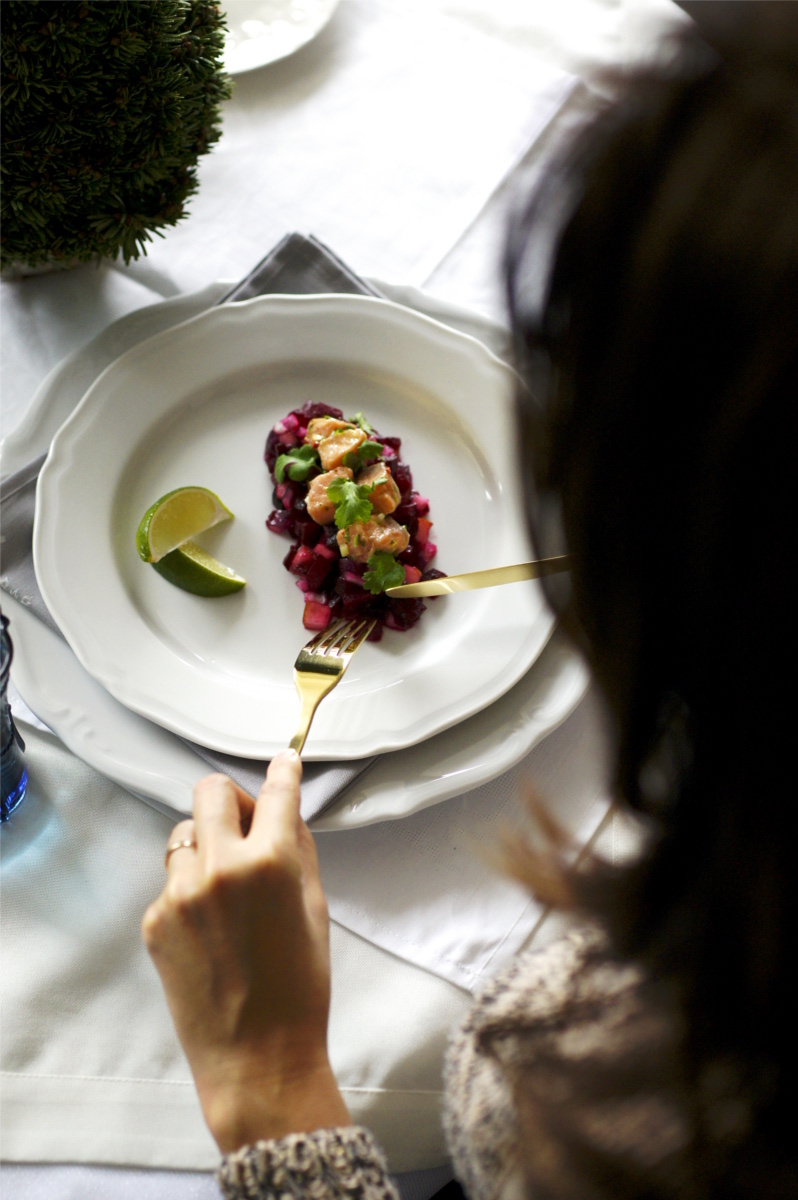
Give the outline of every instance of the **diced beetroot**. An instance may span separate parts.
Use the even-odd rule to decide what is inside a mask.
[[[421,577],[423,581],[428,581],[441,578],[447,578],[446,573],[436,568],[429,568],[423,572]]]
[[[268,433],[264,454],[264,458],[268,467],[269,471],[273,474],[275,464],[280,452],[279,447],[280,435],[273,430]]]
[[[410,544],[407,549],[397,556],[399,562],[404,566],[424,566],[422,557],[421,559],[422,548],[417,541],[411,540]]]
[[[430,529],[431,529],[433,522],[425,518],[421,517],[418,521],[416,536],[416,540],[422,545],[425,545],[428,541]]]
[[[404,568],[404,580],[405,584],[411,584],[420,581],[422,572],[417,566],[407,565]]]
[[[385,620],[385,624],[394,629],[401,630],[406,630],[416,623],[427,608],[421,599],[406,599],[404,600],[390,600],[387,614]]]
[[[316,554],[314,549],[314,557],[312,562],[308,569],[306,577],[310,590],[317,591],[329,575],[332,568],[332,563],[327,559],[321,555]]]
[[[308,592],[309,588],[308,581],[304,578],[300,578],[295,581],[296,586],[304,593]]]
[[[385,446],[390,448],[398,455],[401,448],[401,438],[389,436],[380,439]]]
[[[342,604],[343,614],[346,618],[358,616],[365,609],[371,605],[373,598],[369,593],[364,590],[358,590],[356,589],[351,592],[346,592],[342,598]]]
[[[285,490],[282,499],[283,506],[286,508],[292,508],[303,514],[307,512],[305,500],[307,493],[307,486],[303,483],[292,482],[285,482]]]
[[[293,573],[297,575],[306,575],[309,568],[314,559],[313,551],[308,546],[300,545],[297,549],[292,559],[288,569]]]
[[[412,497],[419,517],[424,516],[429,510],[429,500],[425,497],[420,496],[417,492],[413,492]]]
[[[347,565],[341,568],[340,578],[345,585],[349,583],[350,587],[354,587],[361,589],[365,586],[363,582],[362,576],[355,573]]]
[[[425,564],[429,563],[435,556],[437,552],[437,547],[434,543],[428,542],[422,546],[422,556]]]
[[[337,560],[339,557],[338,553],[326,544],[324,540],[320,540],[315,547],[315,552],[323,557],[327,558],[330,562]]]
[[[337,528],[333,525],[323,527],[323,535],[324,543],[329,549],[333,550],[338,558],[340,552],[337,541]]]
[[[396,451],[390,446],[383,444],[382,458],[387,462],[394,462],[397,458]]]
[[[276,495],[281,502],[283,502],[288,485],[285,482],[277,484],[274,490]]]
[[[294,516],[294,526],[298,540],[304,545],[315,547],[319,539],[322,535],[321,527],[317,524],[310,517]]]
[[[299,444],[298,439],[293,432],[286,432],[281,435],[281,444],[284,449],[291,449],[295,447]]]
[[[308,601],[305,605],[303,616],[303,627],[310,631],[322,631],[328,627],[331,619],[331,609],[329,605],[315,601]]]
[[[343,419],[343,414],[341,410],[332,406],[310,402],[306,402],[300,409],[293,410],[293,414],[300,420],[304,419],[306,424],[313,419],[325,416],[330,416],[339,419]]]
[[[378,642],[381,640],[383,632],[383,625],[379,620],[373,627],[366,640],[369,642]]]
[[[298,543],[293,543],[283,559],[283,564],[286,569],[290,571],[294,556],[298,548]]]
[[[285,533],[290,531],[291,519],[290,513],[284,510],[278,510],[274,509],[269,515],[266,521],[267,528],[273,532],[278,533]]]
[[[281,423],[285,430],[293,432],[296,432],[300,423],[299,419],[295,412],[291,412],[285,417]]]
[[[410,534],[411,538],[415,536],[418,524],[418,517],[414,503],[410,497],[408,496],[402,498],[400,503],[391,515],[398,523],[405,526]]]
[[[397,462],[392,466],[391,470],[393,477],[403,496],[407,494],[411,491],[413,483],[411,470],[407,464],[401,462]]]

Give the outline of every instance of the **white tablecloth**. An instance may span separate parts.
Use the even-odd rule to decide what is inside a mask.
[[[295,58],[242,78],[226,110],[224,139],[201,168],[201,188],[188,221],[153,245],[147,260],[126,268],[117,265],[3,285],[3,431],[15,426],[40,380],[55,363],[121,314],[218,277],[241,275],[286,231],[297,228],[325,238],[358,271],[427,287],[445,297],[498,315],[502,304],[496,266],[504,215],[513,186],[536,169],[590,103],[590,93],[570,75],[595,86],[601,66],[637,60],[657,52],[664,31],[681,19],[667,0],[435,0],[420,4],[343,0],[327,31]],[[423,1046],[425,1029],[442,1029],[464,1009],[466,994],[348,934],[335,949],[339,969],[334,987],[402,998],[393,1022],[407,1021],[410,1056]],[[19,1198],[89,1196],[198,1197],[214,1194],[207,1176],[20,1166],[3,1170],[3,1192]],[[72,848],[76,881],[107,868],[103,861],[82,862],[77,832],[80,786],[56,771],[50,800],[30,797],[3,849],[21,838],[39,803],[50,805],[40,842],[45,883],[29,893],[61,913],[55,934],[79,948],[82,923],[97,916],[80,910],[79,893],[46,896],[48,838]],[[398,1170],[440,1162],[437,1080],[429,1080],[429,1130],[422,1093],[384,1129]],[[156,986],[133,942],[133,906],[108,915],[109,963],[123,963],[111,986],[127,980],[119,994],[119,1073],[136,1048],[125,1040],[125,1014],[140,987],[150,992]],[[63,1130],[63,1151],[47,1158],[67,1162],[136,1162],[134,1122],[101,1137],[114,1105],[97,1104],[97,1149],[86,1143],[86,1126]],[[142,901],[157,885],[151,862],[137,864],[137,847],[130,847],[131,869],[120,881]],[[182,1062],[175,1058],[173,1069],[176,1121],[195,1104]],[[356,1041],[333,1021],[334,1051],[357,1079]],[[57,985],[58,1004],[68,1003],[70,974],[80,970],[80,955],[65,954]],[[41,1066],[42,1086],[61,1105],[58,1062]],[[209,1167],[214,1151],[190,1123],[196,1142],[195,1166]],[[110,1045],[86,1042],[87,1078]],[[108,805],[131,803],[118,789],[105,793],[96,779],[91,785]],[[392,1025],[388,1000],[376,1002],[371,1015]],[[34,1135],[16,1159],[40,1159]],[[117,1072],[113,1086],[131,1088],[130,1105],[136,1107],[135,1085]],[[13,996],[4,998],[4,1020],[14,1021]],[[142,808],[137,820],[158,823],[159,816]],[[374,1063],[362,1066],[364,1096]],[[400,1093],[404,1063],[395,1072]],[[74,764],[75,779],[89,769]],[[612,855],[612,829],[604,845]],[[12,854],[4,870],[15,870]]]

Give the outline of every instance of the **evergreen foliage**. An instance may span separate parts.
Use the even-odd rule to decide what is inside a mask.
[[[197,190],[196,162],[220,137],[220,102],[229,96],[230,86],[221,66],[224,35],[223,14],[212,0],[179,0],[78,2],[46,0],[7,0],[2,4],[0,105],[2,116],[0,263],[5,267],[16,262],[32,266],[122,254],[126,263],[146,252],[146,241],[184,216],[186,199]]]

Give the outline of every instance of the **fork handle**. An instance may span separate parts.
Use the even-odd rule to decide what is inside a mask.
[[[340,674],[334,675],[319,675],[309,672],[302,672],[301,687],[295,669],[295,680],[301,701],[301,710],[299,724],[296,732],[288,746],[300,755],[307,738],[314,715],[319,703],[336,685],[340,678]]]

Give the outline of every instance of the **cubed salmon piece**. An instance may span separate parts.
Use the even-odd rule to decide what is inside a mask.
[[[358,563],[365,563],[374,553],[382,551],[397,555],[406,549],[409,543],[409,533],[405,527],[389,517],[381,520],[371,519],[366,522],[356,522],[337,533],[337,541],[343,557],[347,557]]]
[[[329,524],[334,520],[335,510],[335,503],[327,496],[327,487],[335,479],[339,478],[352,480],[354,474],[350,468],[339,467],[315,477],[310,484],[306,499],[307,510],[312,519],[322,525]]]
[[[313,418],[308,424],[304,442],[316,446],[322,441],[332,435],[337,430],[358,428],[351,423],[331,417]]]
[[[318,444],[318,450],[323,468],[328,471],[342,465],[345,455],[359,446],[368,439],[366,433],[357,427],[350,426],[335,431]]]
[[[398,506],[401,500],[401,494],[398,487],[391,474],[390,468],[382,461],[366,468],[359,472],[356,483],[372,488],[369,498],[375,510],[385,515],[392,513]]]

